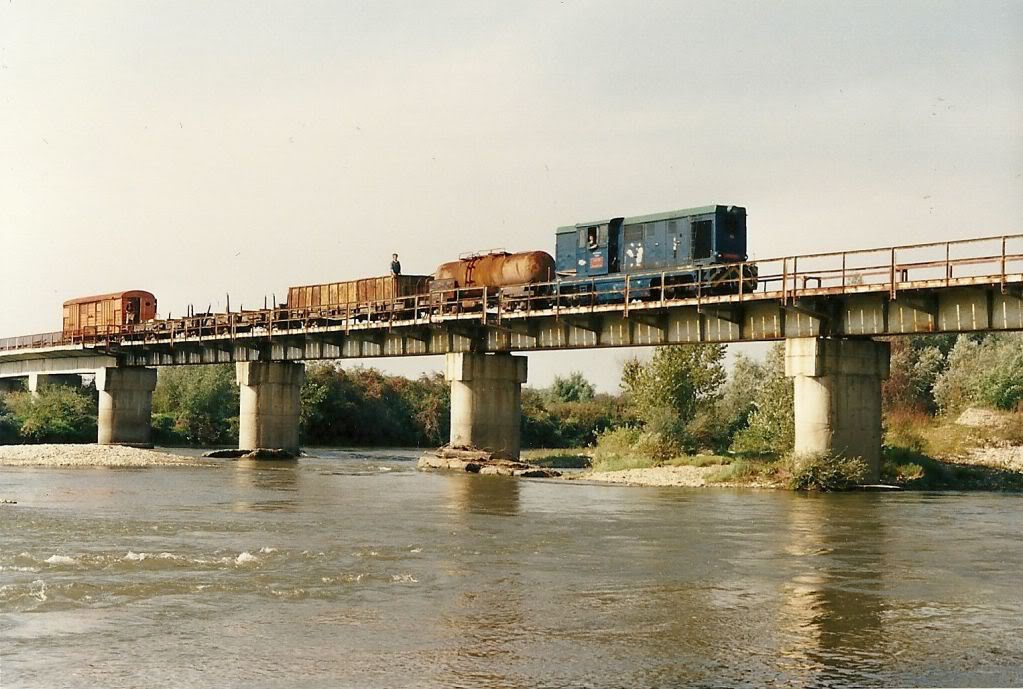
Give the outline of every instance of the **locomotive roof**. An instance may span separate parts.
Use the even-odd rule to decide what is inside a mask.
[[[715,213],[720,209],[728,208],[731,206],[715,205],[698,207],[638,216],[624,217],[624,224],[652,222],[675,218]],[[573,232],[580,227],[596,225],[607,223],[610,219],[594,221],[559,227],[556,234]]]
[[[140,290],[128,290],[126,291],[118,292],[75,298],[64,302],[65,306],[77,304],[96,302],[123,297],[149,297],[155,300],[155,296],[151,292]]]

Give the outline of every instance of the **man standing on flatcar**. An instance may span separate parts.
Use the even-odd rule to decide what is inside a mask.
[[[392,276],[399,276],[401,273],[401,265],[398,259],[398,253],[392,254],[392,259],[390,269]]]

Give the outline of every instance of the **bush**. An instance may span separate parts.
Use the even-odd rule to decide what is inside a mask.
[[[330,364],[308,365],[302,392],[301,426],[303,439],[311,444],[326,445],[439,445],[446,441],[449,434],[450,391],[448,386],[439,373],[412,380],[397,376],[388,376],[375,369],[357,368],[347,371]]]
[[[885,445],[902,447],[919,452],[924,452],[927,446],[927,440],[923,433],[932,423],[932,417],[921,411],[903,408],[891,411],[883,417]]]
[[[20,426],[15,416],[7,409],[5,396],[0,394],[0,445],[18,443],[19,439],[18,433]]]
[[[95,442],[97,435],[97,402],[86,390],[58,385],[42,387],[35,395],[28,392],[13,393],[6,396],[5,404],[10,410],[22,440],[35,443],[54,442]]]
[[[238,441],[239,394],[233,365],[213,365],[160,368],[156,388],[153,394],[153,411],[158,424],[153,426],[160,442],[173,442],[175,437],[188,443],[200,445],[232,444]],[[167,418],[173,419],[173,424],[168,428]]]
[[[774,483],[778,480],[778,473],[781,468],[777,462],[760,460],[744,459],[736,459],[713,473],[709,474],[706,478],[708,483],[748,483],[754,481],[760,481]]]
[[[1023,401],[1023,341],[1019,334],[998,334],[988,336],[960,335],[948,356],[948,367],[936,380],[934,386],[934,397],[939,408],[948,413],[954,413],[974,404],[981,404],[1003,409],[1013,409]]]
[[[598,471],[608,471],[651,466],[655,463],[650,455],[645,455],[639,448],[641,439],[644,433],[641,428],[632,426],[613,429],[599,434],[593,456],[593,470]]]
[[[152,416],[151,428],[152,426],[152,439],[154,444],[166,446],[179,446],[188,444],[188,439],[183,432],[178,426],[176,417],[172,414],[162,413],[154,413]]]
[[[815,490],[823,492],[845,490],[862,481],[868,471],[864,461],[858,457],[852,458],[839,457],[826,453],[814,453],[812,454],[789,455],[785,461],[790,477],[790,487],[794,490]]]
[[[947,336],[923,335],[925,336],[898,337],[889,339],[891,348],[890,375],[882,384],[882,396],[884,408],[888,410],[911,409],[933,412],[936,407],[934,396],[934,384],[947,367],[946,356],[954,341]]]
[[[645,422],[648,415],[667,409],[675,413],[684,425],[692,419],[698,407],[706,403],[716,401],[720,396],[720,389],[726,379],[723,363],[726,346],[718,344],[702,344],[698,345],[674,345],[657,347],[650,362],[646,364],[635,362],[629,364],[623,374],[623,382],[639,417]]]
[[[537,390],[525,387],[522,391],[522,446],[533,448],[558,448],[591,446],[596,442],[599,433],[628,423],[632,420],[619,398],[601,393],[588,400],[573,402],[552,401],[548,390]]]
[[[745,385],[752,391],[753,409],[748,418],[748,425],[737,432],[732,443],[732,450],[738,453],[759,456],[767,455],[780,456],[790,451],[794,445],[794,394],[793,381],[784,375],[784,345],[779,343],[772,347],[759,371],[753,370],[762,377],[759,381],[750,381]]]
[[[881,478],[886,482],[902,485],[921,481],[925,475],[925,470],[922,464],[928,460],[920,451],[904,447],[886,446],[883,450],[883,458],[881,466]]]

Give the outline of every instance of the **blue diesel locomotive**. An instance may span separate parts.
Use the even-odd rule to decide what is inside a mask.
[[[742,262],[747,261],[746,212],[744,207],[715,205],[635,217],[621,217],[561,227],[557,230],[555,258],[559,293],[565,302],[582,301],[581,296],[586,293],[586,302],[605,303],[620,301],[627,295],[630,300],[678,298],[699,294],[721,294],[754,291],[757,285],[756,267]]]

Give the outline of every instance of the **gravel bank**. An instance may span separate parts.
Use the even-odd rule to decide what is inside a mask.
[[[604,472],[596,472],[590,471],[571,475],[570,479],[643,486],[676,486],[699,487],[707,485],[706,476],[720,469],[714,466],[700,467],[682,465],[684,466],[667,466]]]
[[[1004,445],[970,449],[965,456],[957,459],[955,461],[967,464],[984,466],[1016,472],[1023,472],[1023,446]]]
[[[40,445],[22,445],[0,446],[0,466],[51,466],[58,467],[81,466],[123,467],[168,466],[193,466],[209,464],[190,457],[182,457],[152,450],[118,446],[62,444],[44,444]]]

